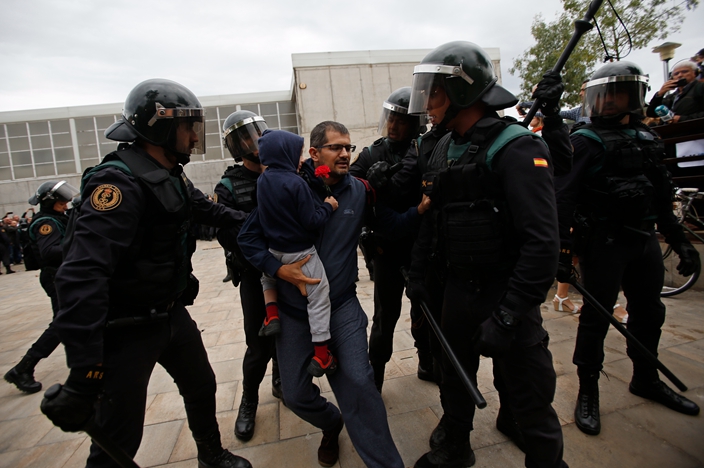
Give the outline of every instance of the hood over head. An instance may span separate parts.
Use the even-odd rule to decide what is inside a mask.
[[[304,138],[288,131],[267,129],[262,134],[258,141],[259,149],[259,156],[261,164],[273,168],[287,170],[296,172],[298,168],[299,162],[304,144]]]

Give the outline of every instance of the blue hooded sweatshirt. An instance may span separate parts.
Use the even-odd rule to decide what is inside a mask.
[[[297,171],[304,142],[303,138],[287,131],[266,129],[258,141],[260,162],[268,167],[257,180],[257,198],[260,223],[270,248],[279,251],[289,253],[305,250],[313,246],[318,237],[319,229],[329,220],[333,210],[331,205],[323,202],[313,194],[306,181],[298,175]]]

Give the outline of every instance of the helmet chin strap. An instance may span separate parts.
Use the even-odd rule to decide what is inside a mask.
[[[442,120],[437,126],[441,129],[445,129],[451,120],[455,118],[461,109],[453,104],[451,104],[446,111]]]
[[[250,154],[244,155],[243,154],[242,158],[258,164],[260,163],[260,159],[252,153],[248,153]]]

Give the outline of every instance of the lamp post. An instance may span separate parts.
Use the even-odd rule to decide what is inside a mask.
[[[666,42],[661,45],[653,48],[652,51],[654,53],[659,53],[660,59],[663,63],[664,81],[669,81],[669,61],[673,58],[675,54],[675,50],[683,44],[668,42]]]

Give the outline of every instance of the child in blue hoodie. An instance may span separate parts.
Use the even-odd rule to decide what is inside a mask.
[[[259,219],[271,253],[284,264],[294,263],[310,255],[310,260],[302,267],[305,274],[312,278],[321,278],[321,283],[307,286],[307,312],[315,353],[307,369],[309,373],[317,377],[334,372],[337,367],[336,360],[328,349],[330,314],[329,285],[323,265],[314,246],[319,230],[329,219],[338,204],[334,196],[327,197],[322,204],[313,193],[305,180],[298,175],[304,144],[304,138],[286,131],[267,129],[258,140],[260,161],[266,168],[257,181],[257,199]],[[275,279],[264,274],[262,278],[267,314],[259,336],[270,336],[280,332]]]

